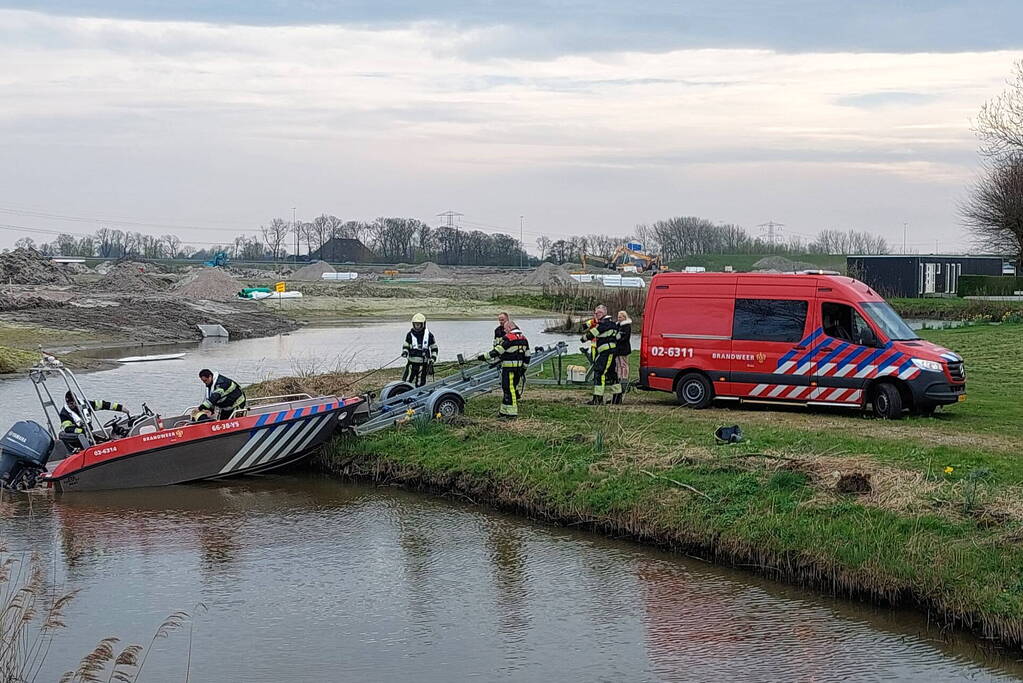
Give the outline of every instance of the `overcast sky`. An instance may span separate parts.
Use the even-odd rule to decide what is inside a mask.
[[[168,0],[0,2],[0,247],[14,243],[20,227],[90,232],[101,218],[121,221],[120,227],[159,233],[176,232],[192,243],[225,241],[276,216],[310,219],[322,211],[353,219],[408,215],[436,222],[435,214],[450,209],[465,213],[465,227],[517,228],[523,214],[527,241],[584,232],[627,233],[634,225],[676,215],[696,215],[750,227],[771,220],[784,223],[789,234],[811,236],[822,227],[878,231],[901,249],[903,222],[908,222],[910,250],[966,248],[955,207],[979,168],[970,123],[982,103],[1002,90],[1015,62],[1023,57],[1023,3],[1012,0],[980,2],[859,0],[655,1],[375,2],[249,0],[245,3]]]

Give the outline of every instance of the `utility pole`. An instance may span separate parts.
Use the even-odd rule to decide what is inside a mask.
[[[523,234],[523,224],[524,216],[520,215],[520,269],[524,268],[523,267],[524,247]]]
[[[294,261],[297,265],[298,254],[299,248],[299,240],[297,227],[296,214],[296,207],[293,207],[293,231],[295,235],[295,250]]]
[[[908,222],[904,221],[903,225],[904,229],[903,253],[903,254],[907,254],[907,238]]]
[[[772,219],[767,222],[756,226],[765,229],[766,227],[767,236],[767,240],[770,245],[774,246],[776,242],[776,238],[780,238],[781,234],[781,230],[784,226],[784,224],[774,222]]]
[[[444,227],[452,228],[456,228],[456,219],[463,216],[464,214],[454,211],[450,210],[437,214],[438,217],[442,217],[445,219],[445,223]]]

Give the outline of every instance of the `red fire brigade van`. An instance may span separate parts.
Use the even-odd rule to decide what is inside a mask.
[[[907,409],[923,414],[932,414],[936,406],[965,400],[965,370],[961,356],[918,337],[879,295],[862,282],[848,277],[810,273],[789,274],[671,273],[655,275],[648,291],[642,334],[640,388],[674,392],[681,404],[700,409],[717,400],[837,406],[865,409],[869,406],[878,417],[896,419]]]

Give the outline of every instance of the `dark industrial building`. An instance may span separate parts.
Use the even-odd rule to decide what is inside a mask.
[[[1002,276],[1004,259],[998,256],[926,255],[856,255],[847,257],[847,273],[869,285],[884,297],[918,297],[938,295],[955,295],[958,291],[959,277],[964,274]]]
[[[356,263],[371,263],[376,261],[376,255],[359,240],[347,238],[332,238],[323,244],[321,248],[314,251],[309,255],[309,260],[320,260],[341,263],[347,262]]]

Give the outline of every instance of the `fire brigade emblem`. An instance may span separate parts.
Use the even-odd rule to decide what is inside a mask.
[[[763,364],[766,360],[766,354],[762,352],[758,352],[755,357],[758,364],[759,363]]]
[[[175,431],[175,436],[180,438],[183,434],[184,433],[183,430],[179,429]]]

